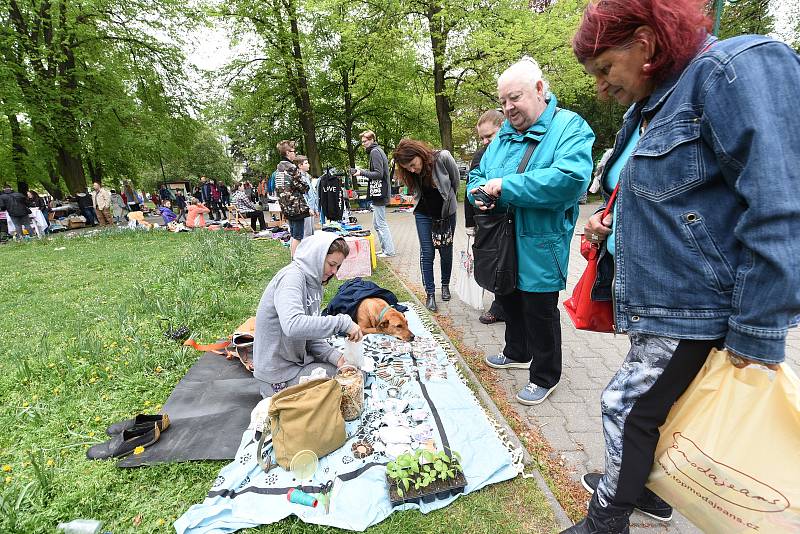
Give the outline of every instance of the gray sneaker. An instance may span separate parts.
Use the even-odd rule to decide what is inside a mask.
[[[499,369],[508,369],[513,368],[526,369],[530,369],[531,362],[521,362],[507,358],[501,352],[500,354],[488,356],[484,360],[486,365],[492,368]]]
[[[522,404],[531,406],[536,405],[544,401],[550,394],[554,390],[556,386],[548,389],[537,385],[533,383],[529,383],[526,387],[521,390],[516,396],[516,400]]]

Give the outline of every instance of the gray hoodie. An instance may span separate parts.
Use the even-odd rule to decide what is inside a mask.
[[[322,282],[324,263],[329,247],[339,236],[330,232],[320,232],[302,240],[296,250],[294,259],[274,276],[266,288],[257,308],[254,347],[254,375],[257,379],[271,384],[289,381],[296,377],[305,367],[314,362],[326,362],[335,366],[340,356],[339,352],[323,339],[339,333],[349,331],[354,323],[348,315],[320,316],[320,306],[323,294]]]

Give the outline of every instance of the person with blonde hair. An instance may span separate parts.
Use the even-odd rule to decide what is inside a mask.
[[[276,191],[284,186],[284,170],[281,165],[282,162],[287,162],[293,164],[296,156],[296,143],[291,140],[281,140],[276,146],[280,156],[280,160],[278,164],[278,169],[272,173],[268,182],[267,189],[268,195],[274,195]]]

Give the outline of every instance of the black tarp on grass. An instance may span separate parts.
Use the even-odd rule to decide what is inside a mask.
[[[158,442],[148,447],[141,455],[131,455],[118,462],[118,467],[136,467],[148,465],[195,460],[232,460],[240,444],[242,433],[249,425],[251,411],[261,399],[258,383],[238,360],[228,360],[222,356],[207,352],[195,363],[177,385],[163,407],[163,412],[169,415],[171,425],[161,436]]]

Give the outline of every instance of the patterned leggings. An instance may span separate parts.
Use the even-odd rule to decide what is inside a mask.
[[[605,473],[597,489],[598,499],[601,505],[611,504],[631,509],[644,488],[654,460],[654,453],[660,435],[659,430],[674,403],[686,389],[702,367],[712,347],[722,347],[723,340],[681,340],[646,334],[630,333],[631,347],[620,369],[611,380],[601,396],[602,421],[606,447]]]

